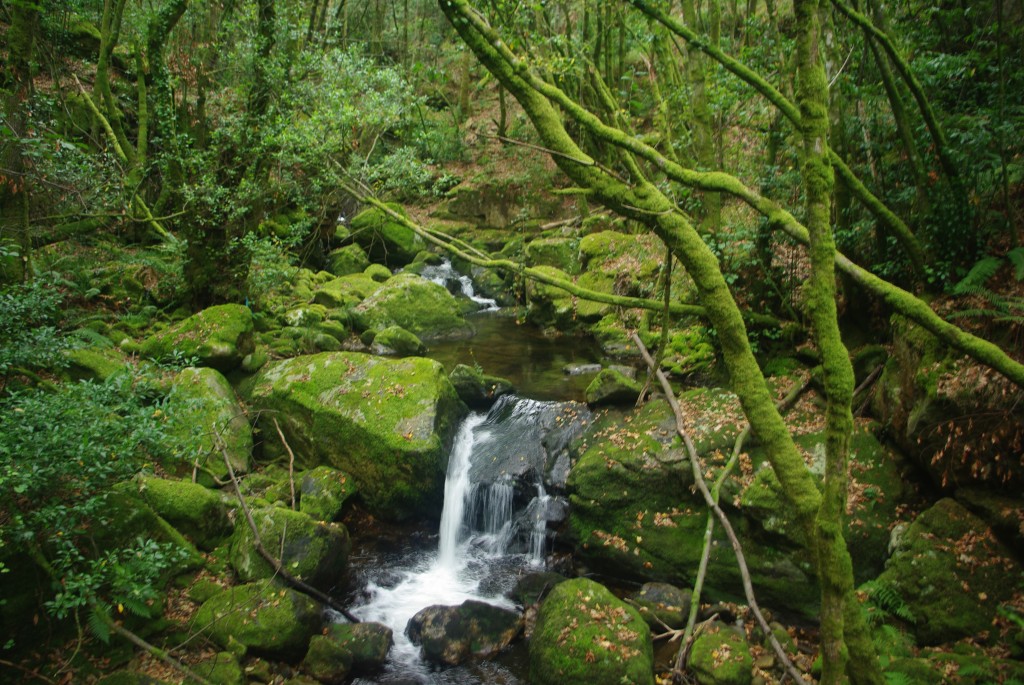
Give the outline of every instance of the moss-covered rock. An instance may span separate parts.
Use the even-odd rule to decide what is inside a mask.
[[[393,639],[392,630],[383,624],[372,622],[365,622],[357,624],[342,624],[334,623],[329,626],[326,634],[340,646],[351,654],[351,663],[353,671],[362,672],[371,671],[385,665],[388,653],[393,645]]]
[[[352,244],[331,251],[328,256],[329,272],[336,276],[342,276],[361,273],[370,265],[370,261],[364,249],[360,245]]]
[[[246,306],[234,304],[227,304],[210,307],[169,328],[146,339],[141,346],[142,355],[156,359],[164,359],[177,352],[185,357],[197,357],[201,365],[210,367],[226,372],[238,367],[244,357],[254,350],[252,313]]]
[[[199,483],[210,485],[228,479],[228,468],[223,459],[225,451],[236,474],[246,473],[249,469],[253,445],[252,432],[246,415],[226,378],[216,370],[208,368],[190,368],[182,371],[175,378],[164,410],[169,418],[169,429],[183,462],[190,467],[199,466]]]
[[[526,244],[526,254],[529,266],[549,266],[557,268],[568,274],[576,274],[580,273],[579,246],[579,240],[573,238],[556,237],[552,238],[540,238],[533,240]]]
[[[928,645],[953,641],[989,630],[999,604],[1010,600],[1015,592],[1024,586],[1024,573],[1011,552],[996,539],[991,529],[980,519],[953,500],[946,498],[918,516],[899,541],[886,569],[878,578],[878,583],[889,585],[909,608],[915,618],[914,631],[920,644]]]
[[[440,510],[447,455],[458,421],[466,412],[439,363],[414,356],[396,360],[355,353],[338,352],[301,357],[269,365],[247,385],[253,410],[259,411],[263,434],[277,434],[270,417],[276,417],[301,467],[310,468],[323,463],[339,469],[352,476],[363,500],[373,514],[391,519]],[[271,458],[284,452],[278,441],[267,441],[264,452]]]
[[[352,219],[350,226],[352,238],[365,250],[371,261],[386,265],[390,268],[399,268],[413,261],[417,253],[424,249],[426,245],[423,239],[412,230],[395,221],[378,208],[370,208],[361,212]],[[392,210],[404,214],[403,208],[399,205],[388,205]]]
[[[422,355],[426,350],[424,343],[414,334],[399,326],[389,326],[376,333],[370,350],[375,354],[395,354],[401,356],[409,356]]]
[[[619,371],[611,368],[606,368],[601,370],[585,390],[585,401],[592,406],[623,404],[630,405],[635,404],[642,390],[642,384],[633,379],[629,378]]]
[[[393,274],[389,268],[381,264],[370,264],[363,272],[364,275],[377,283],[383,283],[389,280]]]
[[[140,476],[134,482],[139,497],[152,507],[154,511],[179,531],[188,537],[201,549],[210,551],[217,547],[231,531],[231,524],[228,515],[228,508],[220,495],[199,484],[186,481]]]
[[[576,327],[574,298],[562,289],[533,280],[529,280],[526,285],[527,311],[527,317],[529,321],[542,328],[553,328],[564,332],[573,331]],[[536,269],[552,277],[571,282],[571,277],[563,271],[554,267],[542,266]]]
[[[689,664],[701,685],[749,685],[752,681],[753,661],[747,639],[737,631],[719,622],[715,622],[699,634],[694,641],[690,657]]]
[[[473,657],[489,657],[506,649],[522,630],[522,618],[519,613],[474,600],[468,600],[458,606],[429,606],[416,613],[408,622],[406,632],[412,642],[420,646],[423,657],[430,661],[450,665],[457,665]]]
[[[468,406],[475,409],[490,408],[499,397],[516,391],[509,380],[485,374],[479,369],[458,363],[449,375],[450,380],[461,400]]]
[[[67,370],[68,376],[73,380],[94,380],[98,382],[104,382],[117,373],[124,370],[129,362],[120,351],[112,348],[89,347],[66,350],[64,354],[69,363]]]
[[[581,578],[564,582],[554,587],[540,608],[529,648],[530,660],[530,680],[535,685],[592,685],[596,683],[612,683],[653,685],[653,648],[648,627],[636,609],[619,600],[604,587],[590,580]]]
[[[352,653],[329,635],[314,635],[310,640],[309,647],[301,665],[302,671],[326,685],[340,685],[346,681],[352,668]]]
[[[97,685],[167,685],[165,681],[134,671],[123,669],[102,677],[97,681]]]
[[[520,577],[513,589],[509,594],[510,598],[522,606],[539,605],[555,586],[567,580],[565,576],[555,572],[544,571],[529,573]]]
[[[306,653],[312,636],[320,632],[323,621],[321,606],[309,597],[290,589],[285,589],[264,581],[229,588],[203,603],[193,619],[193,630],[200,631],[225,648],[242,648],[262,655],[289,660],[298,660]]]
[[[325,591],[330,590],[342,580],[346,574],[350,544],[347,529],[341,524],[316,521],[303,513],[283,508],[270,507],[256,510],[252,513],[263,546],[273,554],[280,555],[281,564],[288,572],[312,586]],[[232,538],[230,553],[231,564],[239,578],[246,582],[276,576],[275,569],[257,551],[252,531],[248,525],[238,525]]]
[[[663,631],[665,626],[675,629],[683,628],[686,624],[690,609],[692,593],[667,583],[653,582],[645,583],[632,599],[647,623],[656,631]]]
[[[390,326],[399,326],[425,340],[468,336],[472,334],[472,328],[466,322],[459,302],[442,286],[414,274],[402,273],[391,278],[352,310],[364,329],[382,330]]]
[[[372,278],[364,273],[356,273],[337,278],[320,285],[311,296],[314,302],[329,308],[350,308],[355,306],[378,289],[381,285]]]
[[[299,485],[299,510],[315,520],[331,522],[337,518],[349,497],[356,492],[356,487],[353,479],[343,472],[328,466],[321,465],[302,474]]]
[[[208,658],[204,659],[191,667],[194,672],[201,675],[214,685],[245,685],[247,680],[237,658],[229,652],[219,652]]]

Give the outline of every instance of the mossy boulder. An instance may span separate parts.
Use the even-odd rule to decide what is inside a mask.
[[[877,582],[891,587],[903,601],[915,618],[913,630],[920,644],[930,645],[954,641],[990,630],[998,605],[1009,601],[1024,584],[1024,572],[1010,550],[997,540],[992,531],[983,521],[952,499],[945,498],[920,515],[898,539],[895,551]]]
[[[391,520],[440,511],[448,451],[465,409],[439,363],[416,356],[397,360],[356,353],[338,352],[299,357],[269,365],[247,384],[249,399],[265,435],[277,434],[270,417],[276,418],[301,467],[310,468],[325,463],[353,477],[362,499],[372,513]],[[267,441],[264,451],[269,459],[284,454],[278,440]]]
[[[386,265],[390,268],[399,268],[412,262],[418,253],[426,247],[425,241],[412,230],[394,220],[381,210],[376,208],[368,208],[354,217],[350,224],[351,235],[357,244],[364,249],[372,262]],[[401,206],[392,204],[389,208],[404,215],[404,211]]]
[[[461,400],[468,406],[475,409],[485,409],[490,407],[502,396],[516,391],[509,380],[485,374],[479,369],[463,364],[458,364],[452,371],[449,378]]]
[[[329,272],[336,276],[342,276],[361,273],[370,265],[370,260],[362,247],[356,244],[352,244],[331,251],[328,256]]]
[[[140,348],[143,355],[159,360],[170,357],[174,352],[186,357],[197,357],[201,365],[211,367],[226,372],[238,367],[244,357],[254,349],[252,312],[244,305],[227,304],[210,307],[146,339]]]
[[[328,308],[352,308],[380,288],[380,283],[364,273],[357,273],[339,277],[320,285],[311,295],[314,303],[322,305]]]
[[[357,491],[354,480],[343,472],[328,466],[321,465],[302,474],[299,484],[299,510],[317,521],[334,521],[340,514],[345,502]]]
[[[251,512],[264,548],[280,558],[282,565],[290,574],[321,590],[328,591],[340,582],[346,575],[350,543],[347,529],[342,524],[319,522],[300,512],[278,507],[268,507]],[[231,540],[230,561],[238,577],[245,582],[276,576],[275,569],[257,551],[252,531],[248,525],[238,525]]]
[[[382,264],[371,264],[364,270],[363,275],[378,283],[383,283],[389,280],[393,275],[390,269]]]
[[[569,274],[578,274],[581,267],[579,257],[579,240],[574,238],[558,237],[535,239],[526,244],[526,254],[529,266],[549,266],[557,268]]]
[[[215,549],[231,532],[231,524],[228,514],[228,508],[220,494],[198,484],[187,481],[139,476],[134,482],[139,497],[172,526],[192,540],[198,548],[208,551]]]
[[[175,377],[165,408],[169,421],[168,427],[173,439],[173,444],[190,471],[194,464],[199,466],[199,483],[209,485],[228,479],[228,468],[223,459],[225,452],[236,474],[243,474],[249,471],[253,442],[252,433],[248,419],[227,379],[218,371],[208,368],[187,368]]]
[[[193,629],[201,632],[218,644],[231,650],[251,651],[268,657],[295,660],[301,659],[307,652],[311,637],[320,632],[323,622],[322,607],[309,597],[293,590],[279,587],[272,583],[262,581],[229,588],[204,602],[193,619]]]
[[[416,613],[408,622],[406,633],[414,644],[420,645],[423,657],[429,661],[450,665],[458,665],[471,658],[485,658],[505,650],[522,630],[522,617],[516,612],[476,600],[468,600],[458,606],[429,606]]]
[[[577,326],[575,318],[575,299],[564,290],[535,280],[529,280],[526,285],[527,311],[527,320],[542,328],[554,328],[560,331],[573,331]],[[572,282],[572,277],[556,267],[542,266],[536,268],[550,277]]]
[[[635,404],[640,395],[643,387],[641,383],[626,376],[620,371],[609,368],[603,368],[585,389],[585,401],[592,406],[623,404],[630,405]]]
[[[656,631],[662,632],[665,626],[675,629],[682,628],[686,625],[690,609],[692,593],[688,590],[684,590],[667,583],[652,582],[644,584],[632,599],[647,623]]]
[[[401,356],[409,356],[422,355],[426,350],[424,343],[414,334],[399,326],[389,326],[375,334],[370,350],[375,354],[395,354]]]
[[[73,380],[93,380],[99,382],[104,382],[127,367],[128,361],[121,352],[113,348],[91,347],[85,347],[67,350],[63,353],[68,361],[67,374]]]
[[[747,640],[739,631],[716,621],[699,634],[694,641],[689,664],[701,685],[750,685],[752,681],[753,660]]]
[[[245,674],[236,657],[229,652],[220,652],[208,657],[191,667],[195,672],[200,674],[214,685],[246,685],[247,681]]]
[[[465,337],[472,334],[472,328],[465,320],[460,303],[442,286],[411,273],[402,273],[391,278],[352,310],[363,329],[382,330],[390,326],[398,326],[425,340]]]
[[[530,681],[535,685],[591,685],[598,683],[653,685],[653,649],[649,629],[637,610],[618,599],[606,588],[588,579],[580,578],[561,583],[554,587],[541,606],[529,647],[530,663]]]
[[[357,624],[331,624],[326,631],[326,636],[351,655],[352,669],[357,672],[371,671],[384,665],[388,654],[394,643],[392,630],[383,624],[372,622],[365,622]]]
[[[301,666],[302,671],[325,685],[340,685],[347,681],[352,668],[352,653],[342,645],[328,635],[314,635],[310,640],[308,651],[303,659]]]

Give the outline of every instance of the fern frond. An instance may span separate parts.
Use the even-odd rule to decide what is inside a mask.
[[[914,681],[907,674],[900,672],[886,671],[884,675],[887,685],[914,685]]]
[[[1021,246],[1009,251],[1006,256],[1014,268],[1014,275],[1016,280],[1019,281],[1024,280],[1024,246]]]
[[[1003,258],[992,256],[987,256],[978,261],[970,270],[964,278],[954,286],[952,291],[954,295],[964,295],[967,289],[977,287],[982,287],[998,270],[1001,266],[1003,262]]]
[[[91,346],[106,349],[113,348],[114,344],[110,339],[103,335],[92,329],[83,327],[70,332],[70,336]]]
[[[875,580],[864,584],[863,588],[867,593],[872,603],[881,610],[901,620],[912,624],[916,623],[916,618],[897,590],[892,585]]]
[[[110,628],[106,619],[99,612],[104,609],[94,607],[89,612],[87,618],[87,625],[90,632],[98,639],[105,644],[109,644],[110,632]]]

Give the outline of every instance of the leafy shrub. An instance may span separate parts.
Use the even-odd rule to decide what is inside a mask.
[[[7,376],[13,368],[52,368],[65,366],[66,361],[61,352],[67,345],[57,327],[60,317],[61,295],[38,280],[0,290],[0,375]]]

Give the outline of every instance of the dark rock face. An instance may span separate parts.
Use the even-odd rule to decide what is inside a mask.
[[[515,390],[510,381],[499,377],[487,375],[478,370],[464,364],[459,364],[452,371],[449,378],[457,393],[464,403],[472,409],[489,409],[500,398],[511,393]]]
[[[475,600],[468,600],[459,606],[433,605],[418,612],[408,623],[406,632],[412,642],[421,646],[423,657],[428,660],[450,665],[457,665],[471,658],[486,658],[506,649],[522,630],[522,619],[518,613]]]
[[[656,630],[663,630],[664,626],[675,629],[683,628],[686,624],[691,604],[692,593],[688,590],[684,590],[667,583],[653,582],[644,584],[639,592],[633,598],[634,603],[638,606],[640,612],[649,625]]]

